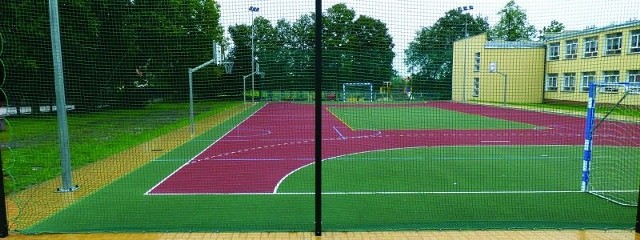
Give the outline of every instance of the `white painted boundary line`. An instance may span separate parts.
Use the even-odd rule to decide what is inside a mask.
[[[191,161],[195,159],[215,144],[221,139],[228,135],[231,131],[235,130],[238,126],[242,125],[245,121],[249,119],[258,112],[262,110],[264,107],[268,105],[269,104],[265,104],[238,124],[231,129],[220,137],[214,141],[208,146],[201,151],[192,158],[187,161],[182,165],[155,185],[150,189],[146,192],[145,191],[144,195],[153,195],[149,193],[152,191],[169,178],[175,174],[190,163]],[[157,194],[152,194],[155,195],[159,195]]]
[[[530,191],[461,191],[457,192],[451,191],[431,191],[399,192],[384,192],[386,191],[374,192],[323,192],[322,195],[395,195],[489,195],[512,194],[555,194],[578,193],[587,193],[579,190],[532,190]],[[155,195],[177,196],[182,195],[199,195],[222,196],[231,196],[254,195],[293,195],[291,196],[300,195],[314,195],[314,192],[298,192],[294,193],[180,193],[158,194],[152,194]],[[638,190],[615,190],[616,193],[622,191],[627,192],[638,192]]]

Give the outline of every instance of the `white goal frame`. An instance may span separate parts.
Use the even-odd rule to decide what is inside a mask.
[[[587,104],[587,113],[585,125],[585,134],[582,172],[581,187],[581,191],[593,194],[597,196],[618,204],[628,206],[638,206],[637,202],[634,203],[610,197],[606,192],[627,192],[632,191],[637,193],[638,189],[623,190],[612,190],[602,191],[595,189],[591,186],[591,175],[594,134],[595,129],[605,120],[607,119],[614,109],[623,104],[621,104],[627,97],[629,95],[640,95],[640,83],[632,82],[610,83],[612,82],[594,82],[589,84],[589,96]],[[598,93],[605,94],[620,94],[620,98],[609,111],[604,113],[602,119],[598,122],[596,118],[596,102]],[[624,90],[622,92],[618,91],[622,89]]]
[[[342,86],[342,98],[343,102],[346,102],[347,100],[346,95],[347,97],[347,87],[350,86],[368,86],[369,88],[369,101],[371,101],[371,103],[374,99],[373,84],[368,82],[359,82],[357,83],[344,83]]]

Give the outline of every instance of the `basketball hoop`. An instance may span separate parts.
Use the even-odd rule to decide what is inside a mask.
[[[495,62],[490,62],[489,67],[489,71],[492,73],[496,73],[497,71],[497,66]]]
[[[223,65],[225,69],[225,73],[227,74],[231,74],[232,72],[233,66],[233,62],[225,61],[226,62],[222,62],[222,66]]]

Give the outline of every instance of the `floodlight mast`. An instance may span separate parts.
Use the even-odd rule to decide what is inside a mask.
[[[466,82],[467,62],[467,38],[469,37],[468,30],[468,23],[465,17],[464,36],[464,46],[463,67],[463,86],[462,98],[463,102],[466,102]],[[457,7],[457,11],[461,13],[467,11],[473,10],[475,8],[471,5],[467,6]]]
[[[254,98],[255,92],[255,75],[254,73],[256,72],[255,65],[255,45],[254,41],[255,35],[255,30],[254,19],[255,21],[254,14],[255,12],[259,12],[259,7],[251,6],[250,5],[249,10],[251,12],[251,16],[252,20],[251,27],[252,32],[251,33],[251,47],[252,55],[251,59],[252,71],[251,75],[252,79],[252,102],[255,102],[255,96]]]

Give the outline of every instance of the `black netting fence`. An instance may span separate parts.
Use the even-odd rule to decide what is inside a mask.
[[[10,230],[26,233],[101,232],[397,231],[402,230],[460,229],[630,229],[635,226],[638,197],[638,152],[640,148],[640,21],[634,19],[640,11],[637,5],[621,6],[604,1],[584,2],[477,1],[474,5],[458,5],[448,1],[307,1],[157,0],[97,1],[74,0],[44,1],[24,0],[0,3],[0,89],[0,128],[4,181]],[[616,13],[594,15],[594,11]]]

